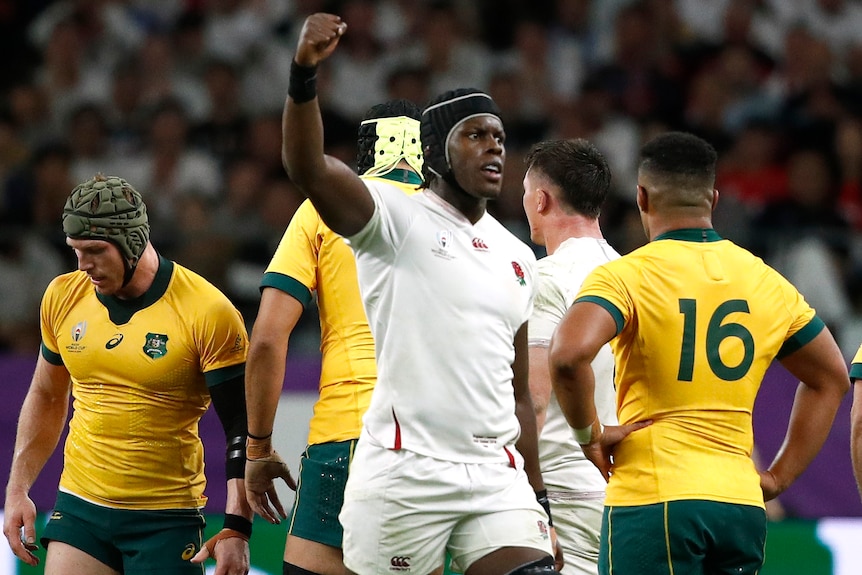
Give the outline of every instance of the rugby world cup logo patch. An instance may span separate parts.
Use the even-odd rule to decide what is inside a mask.
[[[451,243],[453,233],[449,230],[439,230],[436,235],[437,242],[440,247],[444,249],[447,249]]]
[[[69,353],[81,353],[85,351],[87,346],[82,343],[87,331],[87,320],[76,323],[70,330],[69,334],[72,341],[64,347]]]
[[[84,337],[86,333],[87,329],[87,321],[82,321],[73,326],[71,333],[72,340],[75,342],[81,341]]]
[[[435,235],[436,245],[431,250],[434,255],[445,260],[451,260],[456,258],[452,250],[454,239],[454,232],[450,230],[438,230]]]

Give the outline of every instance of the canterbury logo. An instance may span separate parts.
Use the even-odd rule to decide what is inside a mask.
[[[395,556],[390,559],[391,570],[396,571],[406,571],[410,569],[410,564],[411,558],[408,556]]]
[[[474,237],[472,240],[472,245],[475,249],[480,250],[486,251],[489,249],[486,243],[480,238]]]
[[[109,340],[105,345],[105,349],[112,349],[118,346],[123,340],[123,334],[117,334]]]
[[[182,553],[181,556],[183,560],[189,560],[196,554],[197,548],[194,543],[187,544]]]

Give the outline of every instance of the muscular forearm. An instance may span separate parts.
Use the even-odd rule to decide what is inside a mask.
[[[862,496],[862,388],[857,386],[862,386],[862,382],[858,382],[854,384],[853,395],[853,400],[851,410],[851,455],[853,470],[860,496]]]
[[[796,394],[784,443],[768,471],[774,476],[776,493],[764,493],[775,496],[785,490],[804,470],[820,450],[829,433],[836,413],[850,385],[845,361],[837,344],[828,329],[823,328],[815,338],[798,350],[781,359],[781,363],[801,382]]]
[[[282,142],[282,158],[285,170],[298,186],[305,191],[313,186],[310,181],[315,175],[323,173],[325,168],[325,161],[323,142],[323,127],[318,102],[316,98],[308,102],[296,104],[291,97],[287,97],[283,111],[282,122],[283,137]],[[291,136],[294,134],[302,134],[301,138]]]
[[[31,389],[25,400],[20,413],[14,452],[7,489],[7,494],[14,489],[27,493],[56,447],[62,432],[68,411],[68,395],[56,396],[37,390]]]
[[[225,509],[225,513],[242,516],[251,521],[254,514],[246,498],[244,480],[236,478],[227,481],[227,492]]]
[[[537,434],[540,435],[544,426],[547,415],[547,409],[550,401],[551,391],[550,375],[548,369],[548,358],[547,347],[541,346],[530,346],[529,351],[529,383],[530,393],[533,404],[536,421]]]
[[[569,365],[552,365],[551,370],[554,389],[558,402],[570,426],[576,429],[587,428],[594,422],[597,416],[594,397],[595,381],[594,373],[589,359],[584,358]]]
[[[826,387],[815,390],[800,383],[796,395],[785,440],[769,470],[775,477],[781,491],[789,487],[808,466],[820,450],[829,434],[835,415],[844,395],[839,387]]]
[[[556,329],[549,348],[549,367],[553,390],[560,406],[570,426],[576,429],[586,429],[596,421],[597,415],[595,407],[595,377],[592,368],[592,362],[603,345],[610,341],[617,334],[617,328],[614,318],[601,306],[588,302],[576,302],[568,310]]]
[[[516,415],[519,421],[521,432],[516,447],[525,460],[524,469],[531,484],[536,491],[544,489],[538,456],[538,436],[534,408],[531,401],[522,398],[516,402]]]
[[[250,351],[246,368],[246,397],[248,416],[248,432],[254,436],[263,437],[272,432],[278,403],[283,385],[285,373],[285,360],[287,349],[286,343],[283,347],[273,345],[265,341],[254,342]]]

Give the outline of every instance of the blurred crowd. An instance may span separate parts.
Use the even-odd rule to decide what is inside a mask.
[[[0,349],[34,353],[39,341],[38,304],[47,281],[75,265],[59,225],[64,199],[75,185],[99,172],[123,177],[144,194],[150,210],[153,243],[161,253],[204,275],[233,298],[251,327],[256,312],[260,277],[301,198],[280,166],[281,114],[295,42],[306,15],[322,10],[339,14],[349,25],[339,49],[318,73],[327,151],[354,165],[357,125],[367,108],[388,98],[405,97],[421,105],[438,93],[458,86],[486,89],[501,107],[507,134],[506,190],[490,211],[528,242],[521,202],[524,155],[532,143],[544,138],[585,137],[605,152],[613,171],[614,192],[602,216],[604,233],[622,254],[645,243],[634,201],[637,152],[642,141],[668,128],[690,131],[710,141],[720,154],[716,227],[720,234],[756,252],[792,280],[839,336],[858,333],[862,311],[862,21],[862,2],[851,0],[351,0],[0,0],[0,45],[7,57],[0,71]],[[316,319],[308,313],[300,333],[314,334]],[[848,356],[859,345],[857,340],[841,344]],[[298,336],[312,353],[317,339]]]

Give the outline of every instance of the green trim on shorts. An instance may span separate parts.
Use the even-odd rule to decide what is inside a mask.
[[[47,548],[51,541],[63,542],[77,548],[124,575],[150,575],[157,573],[168,575],[203,575],[203,566],[194,564],[189,561],[201,547],[205,519],[198,509],[143,510],[116,509],[93,504],[71,494],[60,491],[53,511],[41,537],[42,546]]]
[[[640,575],[699,574],[722,575],[757,575],[763,564],[766,538],[767,518],[763,508],[753,506],[701,500],[682,500],[641,506],[606,506],[603,515],[599,561],[599,574],[636,573]]]
[[[349,466],[356,444],[356,440],[309,445],[303,454],[300,463],[295,500],[288,518],[288,534],[312,541],[338,548],[342,548],[343,529],[338,517],[342,507]]]

